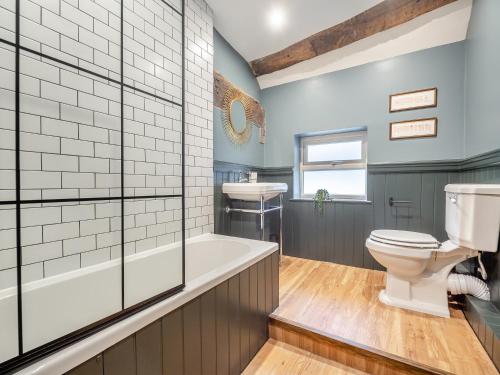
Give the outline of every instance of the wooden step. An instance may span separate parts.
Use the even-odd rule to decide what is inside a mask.
[[[343,339],[339,337],[333,337],[317,331],[309,327],[306,327],[271,314],[269,322],[269,332],[270,338],[296,347],[361,372],[372,374],[410,374],[414,375],[427,374],[450,374],[450,373],[428,367],[404,358],[399,357]]]
[[[242,375],[316,375],[367,375],[368,373],[354,369],[296,347],[273,339],[269,339],[246,368]]]

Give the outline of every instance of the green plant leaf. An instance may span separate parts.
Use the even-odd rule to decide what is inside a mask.
[[[313,198],[315,210],[318,210],[322,215],[324,212],[324,202],[331,199],[328,191],[325,189],[318,189],[314,197]]]

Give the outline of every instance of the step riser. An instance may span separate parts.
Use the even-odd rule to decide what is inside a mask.
[[[333,361],[350,368],[370,374],[407,374],[411,375],[432,374],[445,374],[447,373],[423,369],[407,363],[401,362],[395,359],[383,356],[346,343],[335,340],[293,325],[288,323],[271,318],[269,321],[269,336],[274,339],[307,351]]]

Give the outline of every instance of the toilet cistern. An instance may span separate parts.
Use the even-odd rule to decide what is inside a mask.
[[[447,291],[448,287],[448,275],[457,264],[471,257],[475,257],[482,252],[497,252],[500,231],[500,185],[488,184],[450,184],[445,187],[446,199],[446,217],[445,225],[449,240],[441,244],[429,234],[395,230],[374,230],[366,241],[366,245],[373,257],[382,265],[387,268],[386,288],[380,292],[379,299],[385,304],[449,318]]]

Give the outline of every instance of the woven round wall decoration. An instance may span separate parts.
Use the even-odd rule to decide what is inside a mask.
[[[240,145],[248,142],[251,136],[253,122],[253,117],[252,104],[249,98],[236,88],[229,88],[224,95],[222,109],[224,128],[227,135],[231,140],[233,142]],[[231,113],[232,105],[236,102],[241,103],[244,109],[245,115],[245,125],[243,130],[239,131],[236,128]]]

